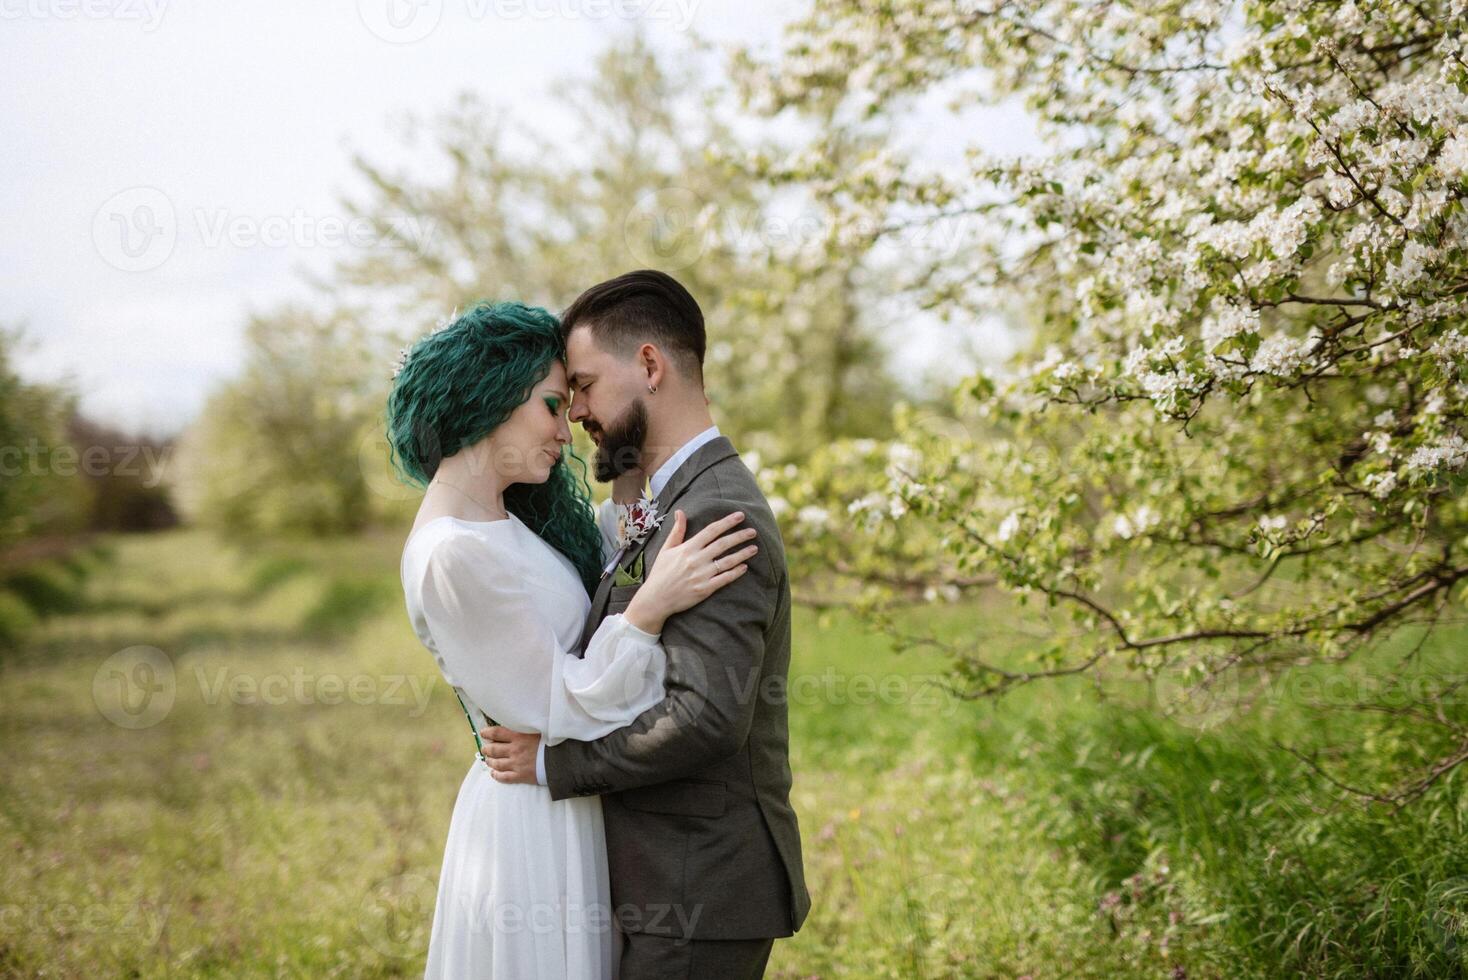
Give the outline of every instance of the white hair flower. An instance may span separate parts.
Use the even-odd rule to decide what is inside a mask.
[[[417,340],[400,349],[393,365],[392,379],[396,380],[406,366],[411,351],[417,344]],[[459,310],[456,305],[452,312],[446,317],[441,317],[436,321],[434,326],[424,337],[432,336],[446,329],[454,323],[459,317]]]

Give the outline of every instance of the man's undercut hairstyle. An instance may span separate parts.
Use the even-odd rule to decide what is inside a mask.
[[[582,326],[588,328],[600,346],[621,356],[631,356],[643,343],[652,343],[661,349],[680,370],[701,385],[706,343],[704,317],[695,299],[684,287],[669,275],[653,270],[637,270],[601,283],[586,290],[566,310],[561,317],[563,334],[568,339],[575,328]]]

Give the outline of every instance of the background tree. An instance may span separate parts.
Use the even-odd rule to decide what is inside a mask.
[[[178,488],[180,503],[192,518],[234,537],[271,533],[331,534],[359,529],[370,521],[379,502],[370,493],[372,472],[361,464],[363,444],[370,443],[372,428],[387,390],[390,358],[386,343],[364,325],[362,315],[344,311],[320,314],[300,307],[253,318],[246,329],[246,363],[241,376],[218,389],[181,442]]]
[[[60,387],[23,380],[12,362],[24,339],[20,329],[0,327],[0,540],[0,542],[0,555],[26,536],[76,531],[86,524],[88,497],[83,487],[64,471],[77,465],[76,450],[68,443],[66,421],[75,414],[75,398]]]
[[[737,113],[718,81],[719,67],[694,53],[661,58],[635,34],[607,49],[588,78],[565,80],[555,92],[577,129],[567,145],[548,145],[536,126],[468,95],[436,120],[411,120],[404,129],[410,149],[427,139],[442,168],[415,158],[422,176],[357,159],[369,191],[349,204],[354,214],[370,220],[382,238],[400,245],[354,257],[339,269],[340,292],[391,307],[389,329],[405,340],[474,298],[514,296],[559,311],[588,285],[636,267],[658,267],[678,277],[701,301],[712,340],[707,367],[709,387],[725,430],[769,459],[786,458],[831,438],[883,427],[895,388],[886,369],[886,354],[862,318],[856,260],[824,248],[829,221],[806,210],[782,218],[772,188],[757,170],[734,165],[766,142]]]
[[[1020,297],[1040,326],[1037,345],[1010,372],[978,374],[962,385],[947,416],[908,414],[898,446],[839,447],[787,484],[789,502],[809,517],[803,543],[814,566],[848,568],[870,594],[959,598],[994,583],[1021,601],[1041,597],[1054,626],[1013,662],[996,663],[979,644],[925,632],[904,639],[950,650],[965,694],[998,693],[1041,678],[1118,669],[1171,678],[1185,704],[1250,696],[1284,671],[1353,661],[1408,627],[1426,632],[1462,602],[1467,568],[1463,490],[1468,218],[1462,205],[1468,174],[1468,71],[1463,63],[1463,3],[1162,2],[1143,6],[1047,0],[994,4],[819,0],[772,64],[746,57],[746,90],[772,113],[840,98],[852,113],[893,118],[935,90],[949,94],[960,126],[967,106],[1018,96],[1038,120],[1051,151],[1035,159],[996,159],[972,141],[968,167],[941,172],[891,153],[854,174],[829,165],[822,141],[770,172],[816,186],[854,228],[878,220],[877,240],[917,227],[965,227],[964,246],[913,259],[904,284],[915,300],[962,324]],[[1366,687],[1326,705],[1380,719],[1370,736],[1385,764],[1366,772],[1351,745],[1323,776],[1369,798],[1399,804],[1422,793],[1468,758],[1461,678],[1409,659],[1393,669],[1434,675],[1406,702],[1382,703]],[[881,494],[846,475],[851,466],[885,467]],[[820,533],[842,509],[865,515],[838,535]]]

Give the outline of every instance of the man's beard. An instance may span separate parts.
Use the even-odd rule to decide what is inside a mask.
[[[612,426],[601,429],[601,436],[594,459],[594,477],[601,482],[608,482],[637,466],[640,461],[642,448],[646,438],[648,419],[644,402],[638,397]]]

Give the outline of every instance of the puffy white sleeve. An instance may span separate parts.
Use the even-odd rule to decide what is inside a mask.
[[[464,690],[477,706],[498,723],[516,731],[540,733],[548,745],[568,739],[593,740],[623,726],[663,698],[666,657],[658,638],[635,627],[619,615],[607,617],[593,636],[583,659],[565,648],[531,601],[531,590],[541,587],[521,574],[512,557],[498,555],[480,539],[454,535],[436,543],[427,561],[421,588],[423,615],[449,683]]]

